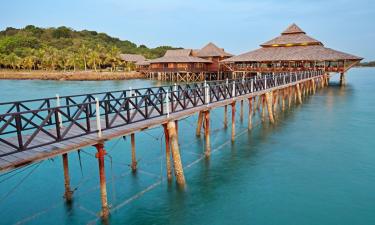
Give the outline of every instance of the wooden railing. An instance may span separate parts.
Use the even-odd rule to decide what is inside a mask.
[[[275,75],[267,75],[259,78],[228,80],[176,85],[124,90],[118,91],[67,96],[4,103],[0,103],[2,114],[0,114],[0,145],[4,145],[13,150],[6,153],[0,153],[0,157],[18,152],[27,150],[99,132],[158,117],[167,116],[172,113],[233,98],[244,95],[258,92],[322,75],[322,71],[305,71],[293,73],[282,73]],[[38,138],[43,138],[44,142],[38,142]],[[101,127],[94,125],[100,122]]]

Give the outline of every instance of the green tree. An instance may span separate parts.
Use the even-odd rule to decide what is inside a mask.
[[[91,50],[88,56],[88,64],[92,67],[90,68],[94,68],[95,72],[97,72],[97,68],[98,64],[100,67],[100,56],[98,52],[94,50]]]
[[[10,54],[5,57],[5,62],[6,60],[8,67],[9,65],[12,69],[16,70],[15,69],[20,67],[21,59],[21,58],[16,55],[17,54],[12,53]]]
[[[116,70],[116,66],[120,64],[121,62],[120,58],[119,57],[120,53],[119,49],[115,46],[112,46],[108,52],[107,51],[105,62],[111,65],[111,71],[112,71]]]
[[[71,68],[73,68],[74,71],[76,71],[76,69],[79,64],[80,59],[79,55],[74,52],[70,52],[67,56],[67,66]]]
[[[84,65],[84,69],[86,72],[87,68],[87,60],[89,52],[89,50],[86,46],[86,45],[83,44],[79,49],[78,51],[81,59],[82,59]]]

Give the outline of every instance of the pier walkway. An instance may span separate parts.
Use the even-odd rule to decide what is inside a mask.
[[[165,86],[69,96],[65,96],[24,101],[0,103],[0,171],[2,172],[63,154],[65,178],[69,181],[67,157],[67,153],[89,146],[95,146],[98,151],[97,157],[99,161],[103,217],[109,213],[106,199],[104,169],[104,141],[132,134],[132,145],[134,141],[134,133],[153,127],[163,125],[166,136],[166,143],[168,180],[171,176],[171,164],[169,160],[171,154],[177,183],[181,184],[185,182],[182,169],[178,146],[176,122],[181,119],[199,112],[197,131],[199,136],[202,123],[205,130],[206,156],[210,155],[209,126],[209,110],[219,107],[225,107],[225,122],[227,126],[227,106],[232,105],[232,121],[234,120],[235,102],[240,101],[243,108],[243,100],[249,100],[249,111],[258,96],[258,106],[261,104],[263,115],[267,107],[270,122],[273,122],[273,112],[279,101],[282,108],[293,99],[301,103],[301,95],[309,91],[314,92],[317,86],[325,86],[329,76],[322,71],[313,71],[286,72],[254,78],[249,78]],[[65,196],[69,198],[70,188],[66,186]],[[232,139],[234,140],[235,126],[232,122]],[[135,146],[132,147],[133,160],[135,161]],[[136,171],[136,163],[132,162],[132,169]],[[249,113],[249,128],[251,125],[251,113]]]

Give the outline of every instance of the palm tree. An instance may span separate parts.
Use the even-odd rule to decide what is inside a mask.
[[[95,72],[97,72],[97,66],[100,65],[100,56],[98,52],[94,50],[91,50],[88,56],[88,63],[93,69],[94,67]]]
[[[12,53],[10,54],[5,57],[5,61],[7,61],[7,63],[11,68],[15,70],[20,64],[21,58],[16,55],[15,53]]]
[[[106,63],[112,64],[111,65],[111,71],[115,70],[117,65],[121,62],[119,57],[120,53],[119,49],[115,46],[112,46],[110,50],[107,52],[106,57]]]
[[[29,69],[31,71],[34,67],[36,61],[36,57],[32,55],[28,55],[30,56],[25,56],[27,57],[23,58],[23,63],[22,61],[23,66],[25,69]]]
[[[89,49],[83,44],[79,49],[78,51],[81,58],[83,60],[85,72],[87,69],[87,59],[89,51]]]
[[[74,52],[70,52],[67,56],[67,66],[71,68],[73,67],[74,71],[76,71],[76,68],[78,64],[80,59],[79,55]]]

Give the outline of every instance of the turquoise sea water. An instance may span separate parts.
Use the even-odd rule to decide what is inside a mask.
[[[174,183],[168,184],[165,174],[164,141],[161,127],[136,134],[136,147],[139,170],[134,176],[130,171],[130,138],[114,140],[105,143],[108,154],[106,165],[108,200],[113,211],[107,224],[263,224],[315,224],[366,225],[375,224],[375,69],[353,69],[347,75],[348,85],[344,88],[338,87],[337,76],[331,78],[331,86],[305,99],[303,104],[278,115],[277,124],[273,126],[255,121],[256,127],[250,132],[246,131],[247,120],[240,121],[238,115],[236,123],[238,135],[234,144],[230,143],[230,130],[223,129],[223,109],[216,109],[211,114],[212,135],[211,140],[213,153],[210,160],[202,159],[204,141],[195,137],[196,116],[179,122],[179,139],[187,186],[185,190],[178,189]],[[82,171],[77,152],[69,153],[71,184],[75,189],[73,205],[66,205],[62,197],[64,189],[61,157],[44,161],[13,176],[5,175],[0,176],[0,224],[102,224],[97,215],[100,210],[97,161],[93,156],[95,148],[84,148],[81,154]],[[0,80],[0,102],[7,101],[53,96],[57,93],[64,95],[156,85],[158,82],[137,80],[131,81],[83,82],[35,81],[12,81]]]

